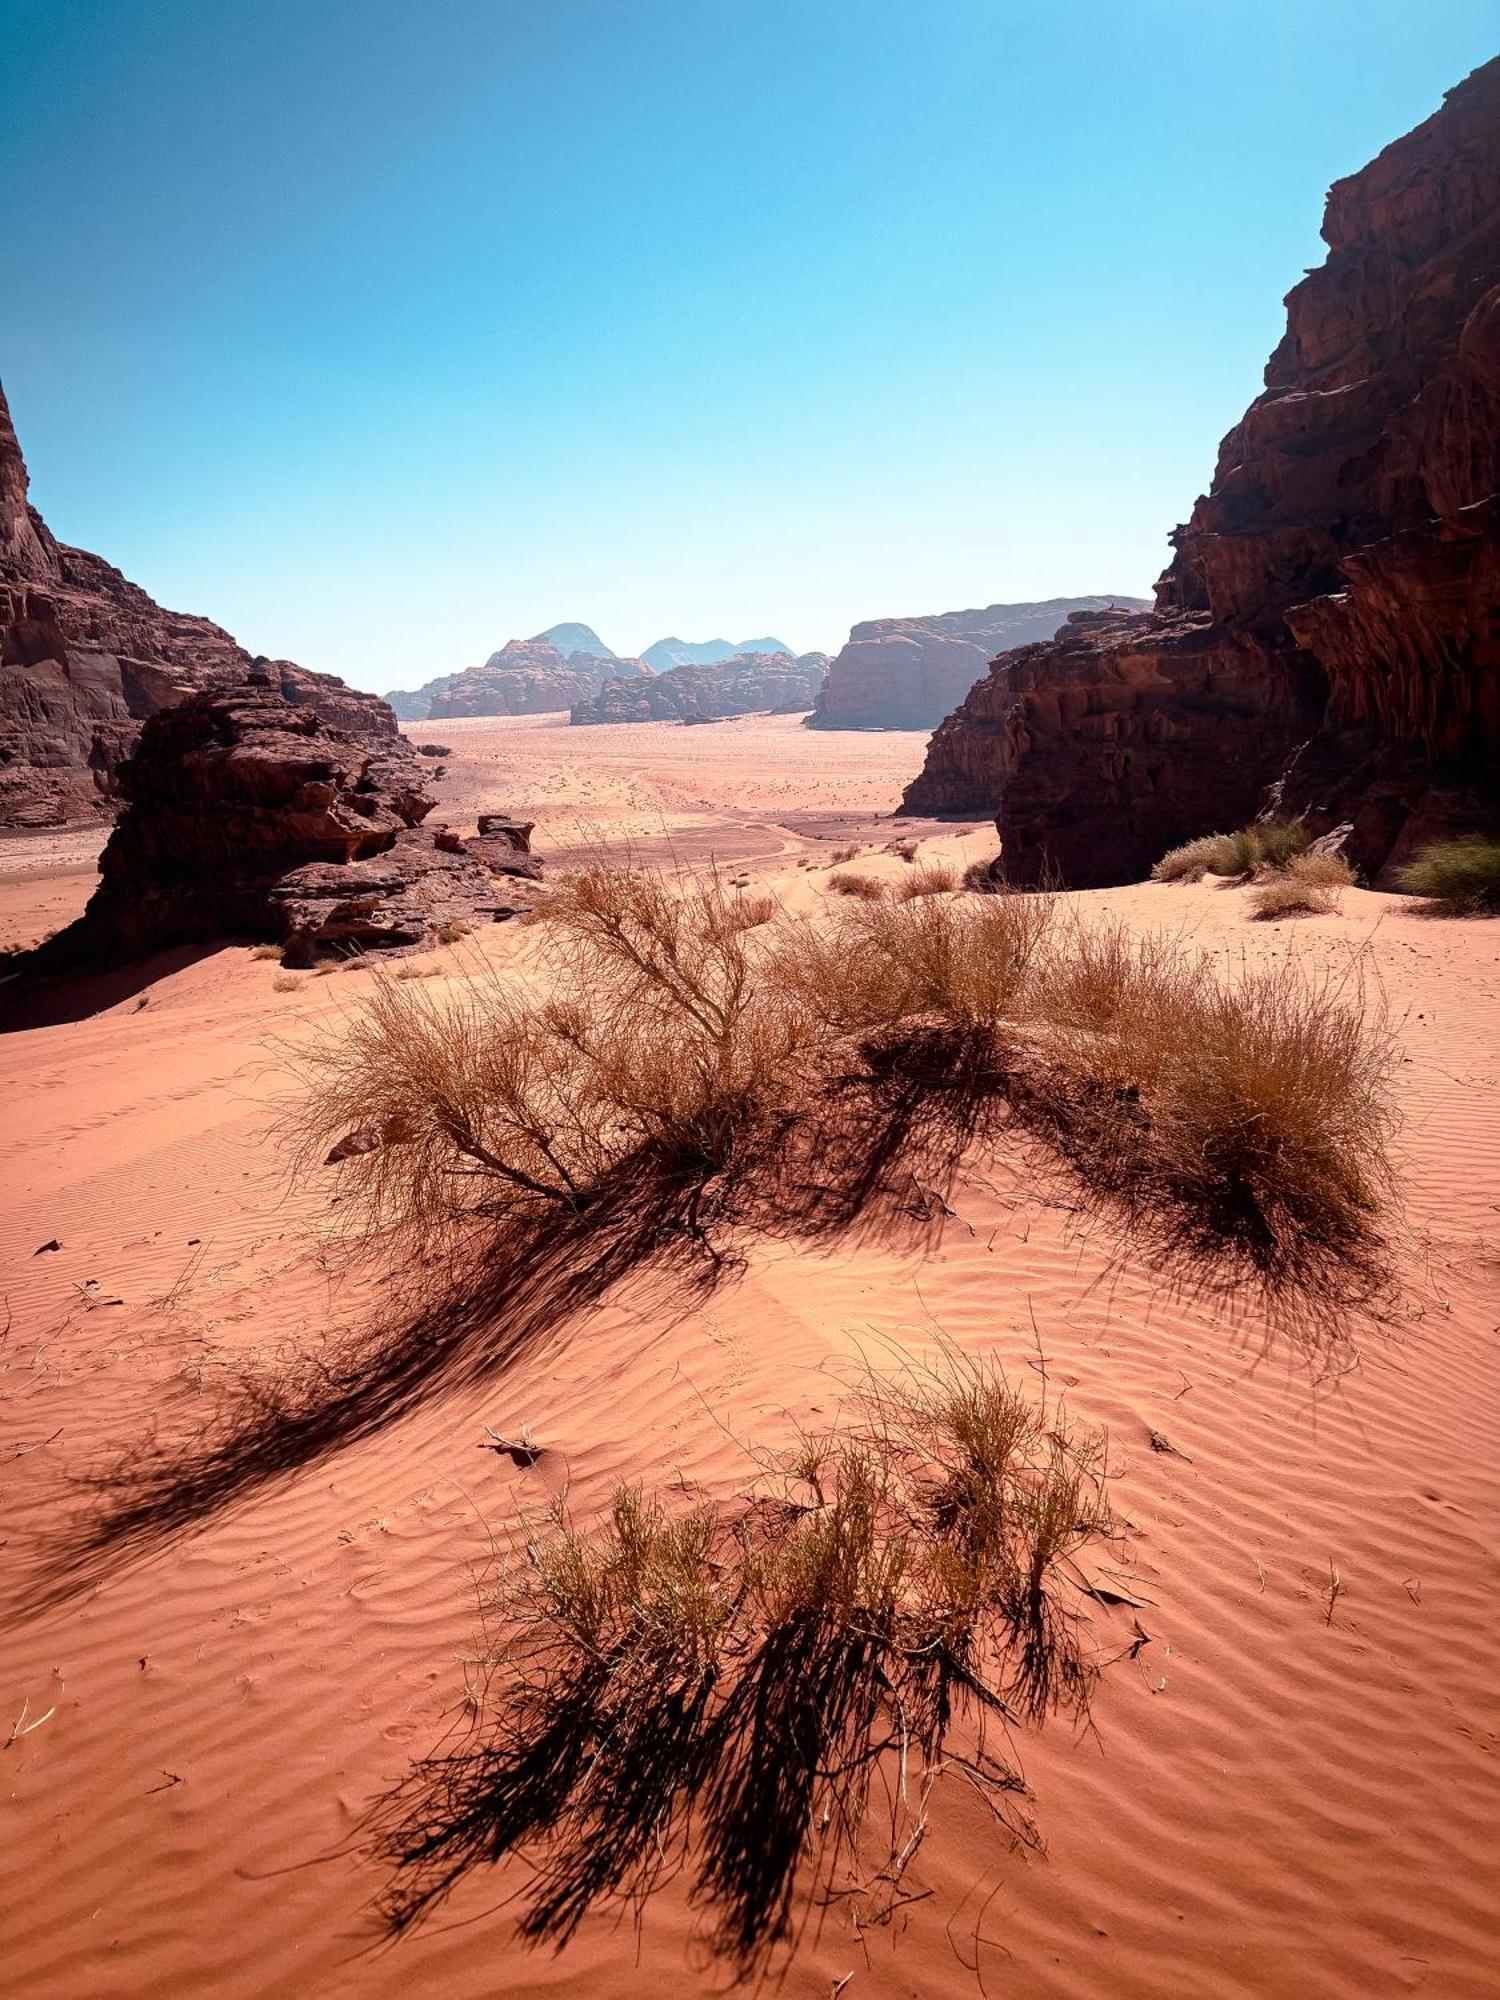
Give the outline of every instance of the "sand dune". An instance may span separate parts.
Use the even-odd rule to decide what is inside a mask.
[[[1248,1306],[1177,1293],[1017,1156],[974,1159],[933,1242],[752,1246],[744,1274],[699,1304],[640,1286],[536,1341],[508,1368],[446,1394],[197,1523],[69,1558],[58,1531],[92,1504],[74,1483],[149,1439],[191,1440],[237,1373],[372,1323],[383,1294],[335,1241],[337,1174],[293,1191],[266,1129],[287,1087],[274,1045],[358,1003],[364,975],[348,970],[277,992],[276,968],[233,946],[163,971],[94,1016],[5,1038],[4,1296],[5,1599],[0,1676],[8,1821],[0,1934],[8,1990],[41,1996],[651,1994],[723,1990],[680,1888],[663,1892],[635,1931],[594,1917],[560,1959],[518,1948],[502,1903],[516,1876],[472,1877],[431,1927],[387,1946],[369,1909],[382,1884],[358,1837],[369,1802],[465,1717],[477,1637],[473,1570],[564,1481],[582,1513],[623,1478],[730,1496],[746,1479],[744,1440],[773,1445],[834,1401],[860,1356],[928,1352],[937,1339],[1000,1359],[1111,1435],[1112,1502],[1128,1526],[1111,1558],[1134,1605],[1097,1606],[1098,1647],[1122,1657],[1101,1679],[1088,1732],[1051,1727],[1020,1745],[1045,1854],[1011,1852],[958,1784],[945,1789],[899,1910],[880,1923],[877,1896],[809,1913],[781,1989],[792,1995],[1256,1996],[1492,1993],[1500,1942],[1500,1685],[1494,1672],[1500,1524],[1500,927],[1424,920],[1400,899],[1351,890],[1338,915],[1251,926],[1242,892],[1208,884],[1081,895],[1078,908],[1174,929],[1232,962],[1292,953],[1319,967],[1363,953],[1399,1024],[1403,1227],[1397,1300],[1381,1318],[1279,1334]],[[457,821],[492,806],[536,817],[544,856],[603,834],[739,864],[795,907],[822,896],[829,847],[866,829],[875,871],[901,877],[880,825],[921,756],[915,737],[814,735],[783,719],[572,730],[529,719],[413,726],[453,746],[445,811]],[[33,935],[86,890],[87,879],[8,862],[0,904],[13,935]],[[447,978],[523,962],[535,941],[511,926],[439,955]],[[917,828],[924,858],[970,860],[993,851],[989,828]],[[524,1424],[549,1454],[530,1472],[479,1446]]]

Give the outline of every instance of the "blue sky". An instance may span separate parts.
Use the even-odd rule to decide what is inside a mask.
[[[379,689],[425,680],[559,619],[586,619],[622,652],[662,636],[759,635],[834,650],[853,619],[1071,592],[1147,591],[1281,329],[1283,293],[1322,254],[1317,232],[1325,188],[1420,119],[1500,42],[1493,0],[862,0],[4,0],[6,62],[0,65],[1,369],[32,470],[34,497],[61,537],[103,553],[172,607],[213,615],[247,644]]]

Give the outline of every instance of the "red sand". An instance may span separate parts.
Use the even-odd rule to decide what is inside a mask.
[[[1500,1342],[1500,923],[1425,921],[1400,899],[1350,891],[1338,916],[1252,926],[1241,893],[1208,886],[1119,890],[1075,899],[1226,952],[1338,965],[1362,947],[1401,1023],[1402,1299],[1394,1321],[1357,1327],[1351,1351],[1320,1356],[1266,1341],[1256,1318],[1169,1294],[1095,1222],[1085,1232],[1012,1161],[975,1161],[935,1249],[755,1247],[747,1271],[700,1310],[626,1297],[567,1327],[480,1390],[455,1394],[243,1503],[145,1561],[118,1559],[55,1609],[14,1609],[43,1574],[43,1538],[76,1503],[66,1483],[154,1429],[189,1434],[234,1368],[368,1320],[378,1302],[321,1233],[326,1188],[289,1195],[266,1115],[284,1084],[269,1040],[359,999],[357,973],[275,989],[276,967],[227,948],[147,980],[95,1017],[6,1037],[4,1440],[7,1612],[0,1652],[6,1807],[0,1947],[7,1991],[39,1996],[689,1994],[724,1988],[677,1890],[652,1905],[643,1932],[595,1918],[561,1959],[518,1948],[499,1900],[516,1878],[473,1877],[427,1930],[384,1946],[369,1911],[382,1877],[352,1838],[369,1802],[459,1719],[477,1633],[471,1568],[550,1487],[476,1444],[527,1423],[586,1514],[622,1477],[732,1494],[746,1475],[736,1435],[773,1443],[835,1398],[837,1372],[861,1355],[955,1343],[1046,1374],[1078,1420],[1108,1427],[1125,1566],[1145,1607],[1098,1612],[1099,1644],[1125,1649],[1137,1618],[1150,1643],[1105,1673],[1087,1733],[1054,1726],[1022,1743],[1045,1855],[1010,1852],[957,1787],[943,1793],[906,1887],[932,1893],[861,1934],[842,1903],[806,1928],[781,1990],[806,1996],[940,1996],[1493,1995],[1500,1956]],[[489,804],[536,816],[544,855],[590,826],[736,857],[795,905],[814,898],[831,827],[890,809],[921,751],[916,737],[813,735],[783,721],[562,732],[533,719],[414,728],[455,744],[453,819]],[[35,869],[0,880],[0,933],[30,938],[78,905],[87,880]],[[507,927],[440,957],[450,972],[526,954],[528,933]],[[987,829],[924,838],[924,859],[988,855]]]

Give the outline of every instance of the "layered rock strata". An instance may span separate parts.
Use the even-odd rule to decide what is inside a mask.
[[[208,620],[165,610],[99,556],[58,543],[28,499],[28,474],[4,397],[0,390],[0,827],[56,826],[112,814],[118,803],[118,777],[147,717],[205,687],[241,682],[252,666],[273,680],[286,700],[352,732],[388,740],[396,735],[396,719],[385,702],[288,662],[255,660],[225,631]]]
[[[830,729],[932,729],[961,702],[998,653],[1028,642],[1051,638],[1072,613],[1110,608],[1145,609],[1145,600],[1128,597],[1084,596],[986,607],[924,617],[878,619],[855,624],[846,644],[834,658],[808,727]]]
[[[166,947],[232,937],[280,943],[288,964],[306,965],[323,952],[415,949],[455,922],[493,921],[528,905],[525,884],[539,874],[526,824],[492,814],[473,840],[422,824],[433,809],[416,756],[399,736],[382,745],[335,727],[311,709],[288,702],[270,676],[258,675],[240,687],[194,694],[151,717],[118,780],[126,805],[101,856],[100,882],[82,918],[35,954],[28,969],[43,972],[88,969],[134,960]]]
[[[1350,820],[1349,858],[1378,881],[1428,838],[1500,819],[1500,58],[1459,84],[1432,117],[1330,191],[1323,227],[1329,257],[1289,294],[1287,331],[1267,366],[1265,390],[1223,442],[1211,489],[1173,538],[1176,555],[1157,586],[1155,612],[1133,619],[1074,619],[1054,641],[1004,655],[936,734],[904,809],[924,813],[996,812],[1009,877],[1024,884],[1054,872],[1077,886],[1139,878],[1169,845],[1275,807],[1308,813],[1316,829]]]
[[[801,713],[813,707],[828,666],[828,656],[814,653],[796,657],[777,653],[738,655],[714,665],[672,667],[646,680],[609,679],[594,699],[573,705],[571,720],[574,724],[668,720],[702,722],[751,713]]]

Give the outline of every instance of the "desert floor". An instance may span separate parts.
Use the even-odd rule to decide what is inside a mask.
[[[1338,915],[1252,925],[1242,892],[1205,883],[1070,898],[1238,962],[1284,954],[1383,991],[1401,1042],[1397,1287],[1378,1316],[1272,1325],[1246,1300],[1171,1287],[1021,1154],[972,1158],[942,1220],[921,1236],[828,1248],[752,1242],[744,1270],[703,1300],[630,1286],[487,1368],[481,1352],[355,1441],[328,1438],[312,1460],[90,1541],[99,1475],[154,1438],[167,1452],[203,1434],[225,1385],[371,1327],[383,1308],[379,1272],[353,1264],[337,1236],[337,1167],[293,1185],[271,1124],[289,1103],[281,1051],[360,1005],[366,973],[296,980],[238,946],[160,959],[2,1040],[6,1140],[0,1244],[4,1614],[0,1627],[0,1987],[38,1997],[711,1993],[728,1987],[680,1890],[655,1898],[641,1926],[594,1917],[560,1958],[519,1946],[503,1903],[517,1876],[473,1876],[429,1926],[390,1944],[371,1911],[384,1880],[362,1837],[370,1803],[464,1721],[477,1674],[476,1571],[563,1486],[585,1516],[622,1480],[729,1497],[744,1488],[750,1456],[832,1406],[861,1361],[928,1353],[939,1339],[1002,1362],[1109,1436],[1120,1604],[1095,1606],[1102,1673],[1087,1730],[1053,1724],[1019,1743],[1044,1852],[1007,1846],[961,1786],[943,1787],[894,1911],[878,1888],[805,1916],[778,1990],[800,1996],[1265,1996],[1494,1995],[1500,1938],[1500,923],[1426,920],[1399,898],[1352,890]],[[413,725],[412,736],[450,745],[439,815],[460,826],[488,808],[536,819],[538,851],[554,861],[595,840],[742,869],[796,908],[822,897],[832,847],[861,842],[874,871],[900,878],[893,834],[919,836],[923,858],[968,861],[993,852],[991,828],[884,824],[922,753],[915,735],[816,735],[785,719],[573,730],[531,719]],[[16,840],[0,850],[0,941],[39,937],[82,907],[96,838]],[[486,966],[523,969],[537,934],[509,924],[434,955],[444,985]],[[545,1454],[529,1471],[481,1445],[525,1428]]]

